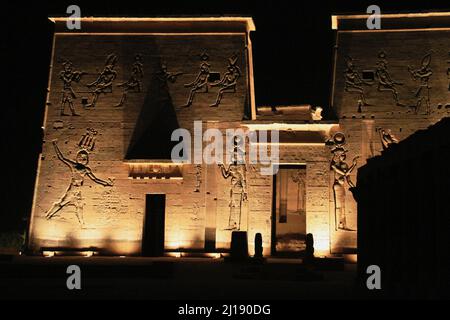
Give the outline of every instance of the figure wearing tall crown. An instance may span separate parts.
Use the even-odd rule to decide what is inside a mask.
[[[235,55],[228,59],[229,63],[227,68],[227,72],[226,72],[221,80],[215,83],[211,84],[211,88],[216,86],[220,87],[216,100],[210,107],[218,107],[221,102],[224,93],[230,92],[235,94],[236,90],[237,81],[241,75],[241,69],[236,65],[237,61],[237,56]]]
[[[109,54],[106,60],[105,65],[103,70],[95,81],[87,85],[88,88],[94,87],[94,90],[92,92],[92,99],[91,103],[85,105],[85,107],[95,107],[100,94],[104,94],[112,92],[112,85],[117,76],[117,72],[114,69],[118,59],[115,54]]]
[[[243,155],[245,152],[240,148],[242,137],[236,136],[234,138],[234,148],[232,161],[227,168],[222,164],[219,165],[223,178],[227,179],[231,178],[229,210],[229,213],[228,225],[225,230],[240,230],[244,203],[248,201],[246,177],[246,166]]]

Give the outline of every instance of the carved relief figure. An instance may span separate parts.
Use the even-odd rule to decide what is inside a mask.
[[[349,151],[344,148],[345,142],[345,137],[343,133],[337,133],[333,138],[331,142],[333,157],[330,164],[330,168],[334,171],[334,179],[333,188],[335,207],[335,230],[354,231],[348,228],[346,218],[345,202],[346,194],[346,183],[351,188],[356,187],[351,180],[350,175],[357,165],[357,160],[360,156],[356,156],[353,160],[351,165],[349,166],[346,161],[346,153]]]
[[[78,144],[79,147],[88,151],[93,151],[95,146],[95,138],[98,133],[95,129],[91,128],[87,128],[85,134],[83,134]]]
[[[223,178],[227,179],[231,177],[230,196],[230,200],[229,204],[230,210],[227,230],[240,230],[243,203],[247,201],[246,169],[246,165],[239,158],[239,151],[242,152],[239,147],[239,137],[234,137],[234,158],[232,162],[227,168],[222,164],[219,165]]]
[[[121,83],[116,86],[123,87],[123,93],[120,102],[114,107],[121,107],[126,101],[127,95],[129,91],[140,92],[142,91],[142,79],[144,75],[143,69],[142,56],[138,54],[135,57],[135,62],[133,63],[132,72],[130,78],[125,82]]]
[[[94,90],[92,92],[92,102],[84,106],[86,107],[95,107],[99,96],[102,93],[106,94],[112,92],[112,82],[117,78],[117,73],[114,69],[117,62],[117,56],[114,54],[110,54],[106,59],[105,66],[103,70],[95,81],[87,85],[88,88],[94,87]]]
[[[195,181],[195,188],[194,192],[200,192],[201,180],[202,170],[202,166],[200,165],[196,165],[195,167],[196,171],[195,176],[196,180]]]
[[[416,105],[414,106],[414,110],[416,114],[417,114],[421,106],[423,101],[425,101],[426,107],[426,114],[430,114],[431,110],[430,101],[430,92],[431,86],[430,88],[429,82],[430,78],[433,73],[430,67],[431,61],[431,52],[423,57],[421,64],[421,66],[416,69],[408,65],[408,69],[411,75],[414,80],[419,80],[420,82],[419,86],[416,92],[415,91],[415,96],[417,99]]]
[[[385,130],[385,129],[379,127],[377,128],[376,128],[379,133],[380,138],[383,149],[384,150],[388,149],[392,144],[394,144],[398,143],[398,139],[392,134],[390,129]]]
[[[157,73],[157,75],[160,81],[161,86],[165,85],[168,82],[175,83],[177,79],[177,77],[183,74],[182,72],[173,73],[169,72],[166,64],[164,62],[161,66],[161,70]]]
[[[399,100],[399,96],[398,91],[396,87],[398,85],[402,85],[402,83],[397,81],[393,80],[388,69],[388,62],[386,58],[386,54],[383,50],[378,54],[379,60],[377,64],[376,75],[378,82],[378,91],[382,92],[385,91],[391,92],[395,101],[398,106],[404,106]]]
[[[82,188],[86,176],[96,183],[105,186],[113,186],[113,181],[110,179],[107,181],[97,178],[88,165],[89,161],[89,154],[87,150],[82,149],[77,153],[75,161],[65,157],[60,150],[57,144],[57,140],[54,140],[53,143],[58,159],[69,167],[71,171],[71,180],[69,185],[62,197],[56,202],[53,205],[46,213],[46,219],[50,220],[63,208],[70,205],[75,206],[76,210],[76,216],[81,227],[84,227],[83,208]]]
[[[193,221],[198,221],[199,219],[200,206],[198,202],[194,202],[192,210],[192,214],[190,218]]]
[[[216,100],[214,104],[210,105],[210,107],[218,107],[223,97],[223,94],[228,92],[232,93],[236,93],[236,87],[237,81],[241,75],[240,68],[236,65],[237,59],[236,55],[228,59],[229,63],[227,68],[227,72],[226,72],[221,80],[212,84],[211,83],[211,88],[216,86],[220,87]]]
[[[200,69],[198,74],[194,81],[190,83],[183,85],[188,88],[191,88],[187,103],[181,107],[189,107],[192,105],[195,94],[200,92],[207,93],[208,91],[208,81],[210,73],[210,64],[208,63],[209,57],[208,53],[203,52],[200,57],[201,59]]]
[[[66,104],[68,104],[70,110],[73,116],[79,116],[75,111],[73,104],[73,99],[77,99],[75,93],[72,87],[72,82],[80,82],[81,78],[85,73],[85,72],[73,70],[73,64],[69,61],[65,61],[63,64],[63,70],[60,72],[59,77],[63,82],[62,98],[60,108],[60,116],[68,116],[64,113]]]
[[[346,61],[347,65],[347,68],[344,73],[345,79],[345,84],[344,91],[351,93],[355,93],[359,95],[359,101],[365,106],[371,105],[366,102],[366,100],[363,85],[372,85],[368,82],[363,80],[354,65],[352,57],[347,57]]]
[[[306,187],[306,183],[305,178],[306,180],[305,171],[303,170],[297,170],[291,177],[292,181],[298,185],[297,206],[297,210],[296,210],[298,214],[304,214],[305,212],[306,205],[304,195],[304,191]]]

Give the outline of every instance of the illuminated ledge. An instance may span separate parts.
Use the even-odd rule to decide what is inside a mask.
[[[183,163],[175,163],[169,160],[126,160],[125,163],[128,167],[128,177],[131,179],[154,179],[164,180],[168,179],[173,180],[179,180],[183,178],[182,173],[182,169]]]
[[[259,106],[257,109],[257,120],[282,121],[286,120],[293,121],[313,121],[312,114],[312,109],[311,105],[284,105],[280,106],[276,106],[272,107],[268,106]]]
[[[332,15],[332,30],[344,31],[373,32],[398,31],[431,30],[439,29],[450,30],[450,12],[437,12],[415,13],[384,14],[382,10],[381,15],[381,30],[367,30],[367,20],[370,15]]]
[[[198,253],[194,252],[174,251],[169,251],[164,253],[164,256],[168,257],[181,258],[186,258],[184,257],[192,258],[208,258],[219,259],[229,255],[228,254],[219,252],[213,253],[198,252]]]
[[[161,18],[114,17],[85,17],[79,18],[82,26],[80,30],[70,30],[66,27],[69,17],[51,17],[48,19],[55,24],[55,33],[75,34],[104,33],[110,34],[119,33],[163,33],[167,34],[174,33],[248,33],[255,30],[255,26],[252,17],[183,17],[177,18],[173,17]]]
[[[253,131],[262,130],[268,130],[291,131],[300,131],[321,132],[329,132],[333,127],[338,126],[338,123],[300,123],[302,124],[296,123],[258,123],[252,122],[254,123],[247,123],[241,124]]]
[[[40,251],[44,257],[63,256],[80,256],[89,257],[100,254],[100,250],[99,249],[94,247],[84,248],[79,248],[57,247],[44,247],[40,249]]]

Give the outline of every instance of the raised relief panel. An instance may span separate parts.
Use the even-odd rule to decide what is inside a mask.
[[[366,94],[365,96],[364,86],[370,86],[372,83],[368,81],[373,81],[375,75],[371,73],[371,79],[365,79],[361,77],[358,71],[354,65],[353,59],[348,56],[346,60],[347,68],[344,73],[345,80],[345,84],[344,89],[347,92],[356,94],[358,97],[358,105],[362,105],[366,106],[370,105],[366,100]],[[368,77],[367,72],[362,74]]]
[[[418,119],[430,119],[430,124],[448,114],[449,95],[450,84],[448,78],[450,74],[447,57],[448,51],[442,49],[448,47],[448,31],[430,31],[428,33],[420,32],[348,33],[344,31],[340,34],[337,54],[336,73],[333,95],[333,104],[340,118],[373,119],[399,118]],[[443,68],[443,73],[437,72],[437,68]],[[427,41],[422,40],[425,33]]]
[[[113,181],[109,177],[107,181],[96,177],[91,168],[88,166],[89,162],[89,152],[85,149],[80,149],[77,153],[75,159],[70,159],[64,156],[57,144],[57,140],[53,140],[53,145],[57,156],[59,160],[70,168],[71,174],[70,182],[65,192],[58,201],[54,202],[52,206],[45,214],[45,218],[48,220],[55,218],[61,214],[61,210],[68,206],[73,206],[77,209],[75,213],[81,227],[84,228],[85,225],[83,213],[84,201],[82,193],[85,177],[87,177],[97,184],[105,186],[113,186]]]
[[[333,157],[330,164],[330,168],[334,173],[334,177],[333,190],[335,210],[334,209],[335,230],[348,231],[356,231],[349,228],[347,224],[346,211],[345,205],[346,201],[346,191],[347,187],[354,188],[355,186],[351,179],[350,175],[357,165],[358,156],[354,157],[351,166],[346,161],[346,155],[348,151],[345,147],[346,141],[345,134],[338,132],[326,143],[330,146]]]
[[[208,93],[208,81],[210,73],[210,69],[211,65],[209,63],[209,55],[204,51],[200,56],[201,63],[200,64],[200,69],[195,79],[191,82],[183,85],[187,88],[191,88],[187,102],[181,107],[189,107],[192,105],[194,98],[197,93]]]
[[[129,171],[128,172],[128,177],[131,179],[183,179],[182,170],[182,165],[174,164],[141,163],[137,162],[136,163],[130,162],[128,164]]]
[[[120,102],[114,107],[120,107],[124,105],[127,99],[128,92],[135,92],[140,93],[142,90],[142,79],[144,76],[142,57],[142,55],[138,54],[135,57],[135,61],[133,64],[131,74],[127,81],[119,84],[116,86],[124,88]]]
[[[399,142],[397,138],[393,135],[390,129],[384,129],[380,127],[377,127],[376,130],[378,131],[383,150],[387,150],[391,145],[396,144]]]
[[[66,116],[69,115],[64,112],[67,104],[73,116],[80,116],[76,112],[73,104],[73,100],[77,98],[74,90],[72,87],[72,82],[79,82],[84,74],[86,74],[85,72],[81,71],[74,70],[72,62],[68,60],[62,63],[64,69],[60,72],[59,77],[63,84],[62,96],[61,100],[60,109],[60,116]]]
[[[236,87],[238,79],[240,78],[242,73],[240,69],[237,65],[237,55],[234,55],[228,59],[227,69],[221,78],[220,72],[214,72],[210,70],[211,66],[209,62],[209,55],[204,51],[200,56],[201,60],[200,69],[194,81],[183,86],[191,88],[187,103],[181,107],[189,107],[193,104],[194,98],[197,93],[208,93],[213,88],[218,88],[218,90],[215,102],[210,105],[210,107],[218,107],[220,104],[225,93],[236,93]]]
[[[91,83],[87,84],[87,88],[93,88],[92,92],[92,98],[91,102],[85,105],[84,107],[95,107],[100,94],[112,93],[113,83],[117,76],[117,72],[114,69],[117,63],[118,59],[115,54],[111,54],[106,57],[105,65],[102,71],[98,76],[96,80]]]
[[[224,164],[219,165],[220,171],[224,179],[230,179],[229,202],[229,213],[228,226],[224,229],[229,230],[241,230],[241,226],[243,211],[247,208],[243,204],[248,202],[247,179],[247,169],[244,160],[240,157],[245,152],[241,149],[241,145],[238,137],[235,137],[234,143],[235,147],[232,163],[227,166],[223,165]]]
[[[237,56],[235,55],[228,59],[228,65],[227,70],[221,80],[211,84],[211,87],[219,87],[219,91],[217,95],[216,101],[210,107],[218,107],[223,97],[223,93],[236,93],[236,87],[237,81],[241,75],[240,68],[236,64],[237,60]]]
[[[421,62],[421,66],[417,68],[411,67],[413,66],[408,66],[408,69],[413,79],[419,81],[419,85],[414,95],[416,99],[416,103],[413,107],[415,114],[424,109],[424,113],[428,115],[431,113],[430,96],[430,91],[431,87],[429,83],[431,77],[433,73],[430,67],[431,61],[431,53],[429,53],[423,57]]]
[[[221,173],[224,179],[230,178],[230,189],[229,210],[229,214],[228,225],[225,230],[240,230],[241,226],[244,203],[247,201],[246,168],[245,164],[232,163],[226,167],[224,165],[220,165]]]
[[[380,51],[378,55],[379,60],[378,60],[376,72],[376,76],[378,84],[377,89],[381,92],[390,92],[397,106],[404,106],[404,104],[400,103],[399,98],[399,93],[397,87],[399,85],[403,85],[403,83],[398,81],[394,80],[390,72],[388,65],[387,55],[384,51]]]

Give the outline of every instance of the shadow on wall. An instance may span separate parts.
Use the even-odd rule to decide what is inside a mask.
[[[163,69],[163,63],[159,57],[150,61],[145,61],[146,72],[151,72],[150,81],[143,85],[147,87],[147,93],[143,104],[140,108],[140,112],[130,141],[125,141],[125,146],[129,145],[126,154],[126,159],[170,159],[172,149],[176,143],[171,141],[171,134],[179,126],[166,79],[161,77],[161,73]],[[150,48],[146,49],[152,52],[159,52],[158,47],[154,40],[149,40],[147,44]],[[124,112],[124,118],[127,119],[127,112]]]

